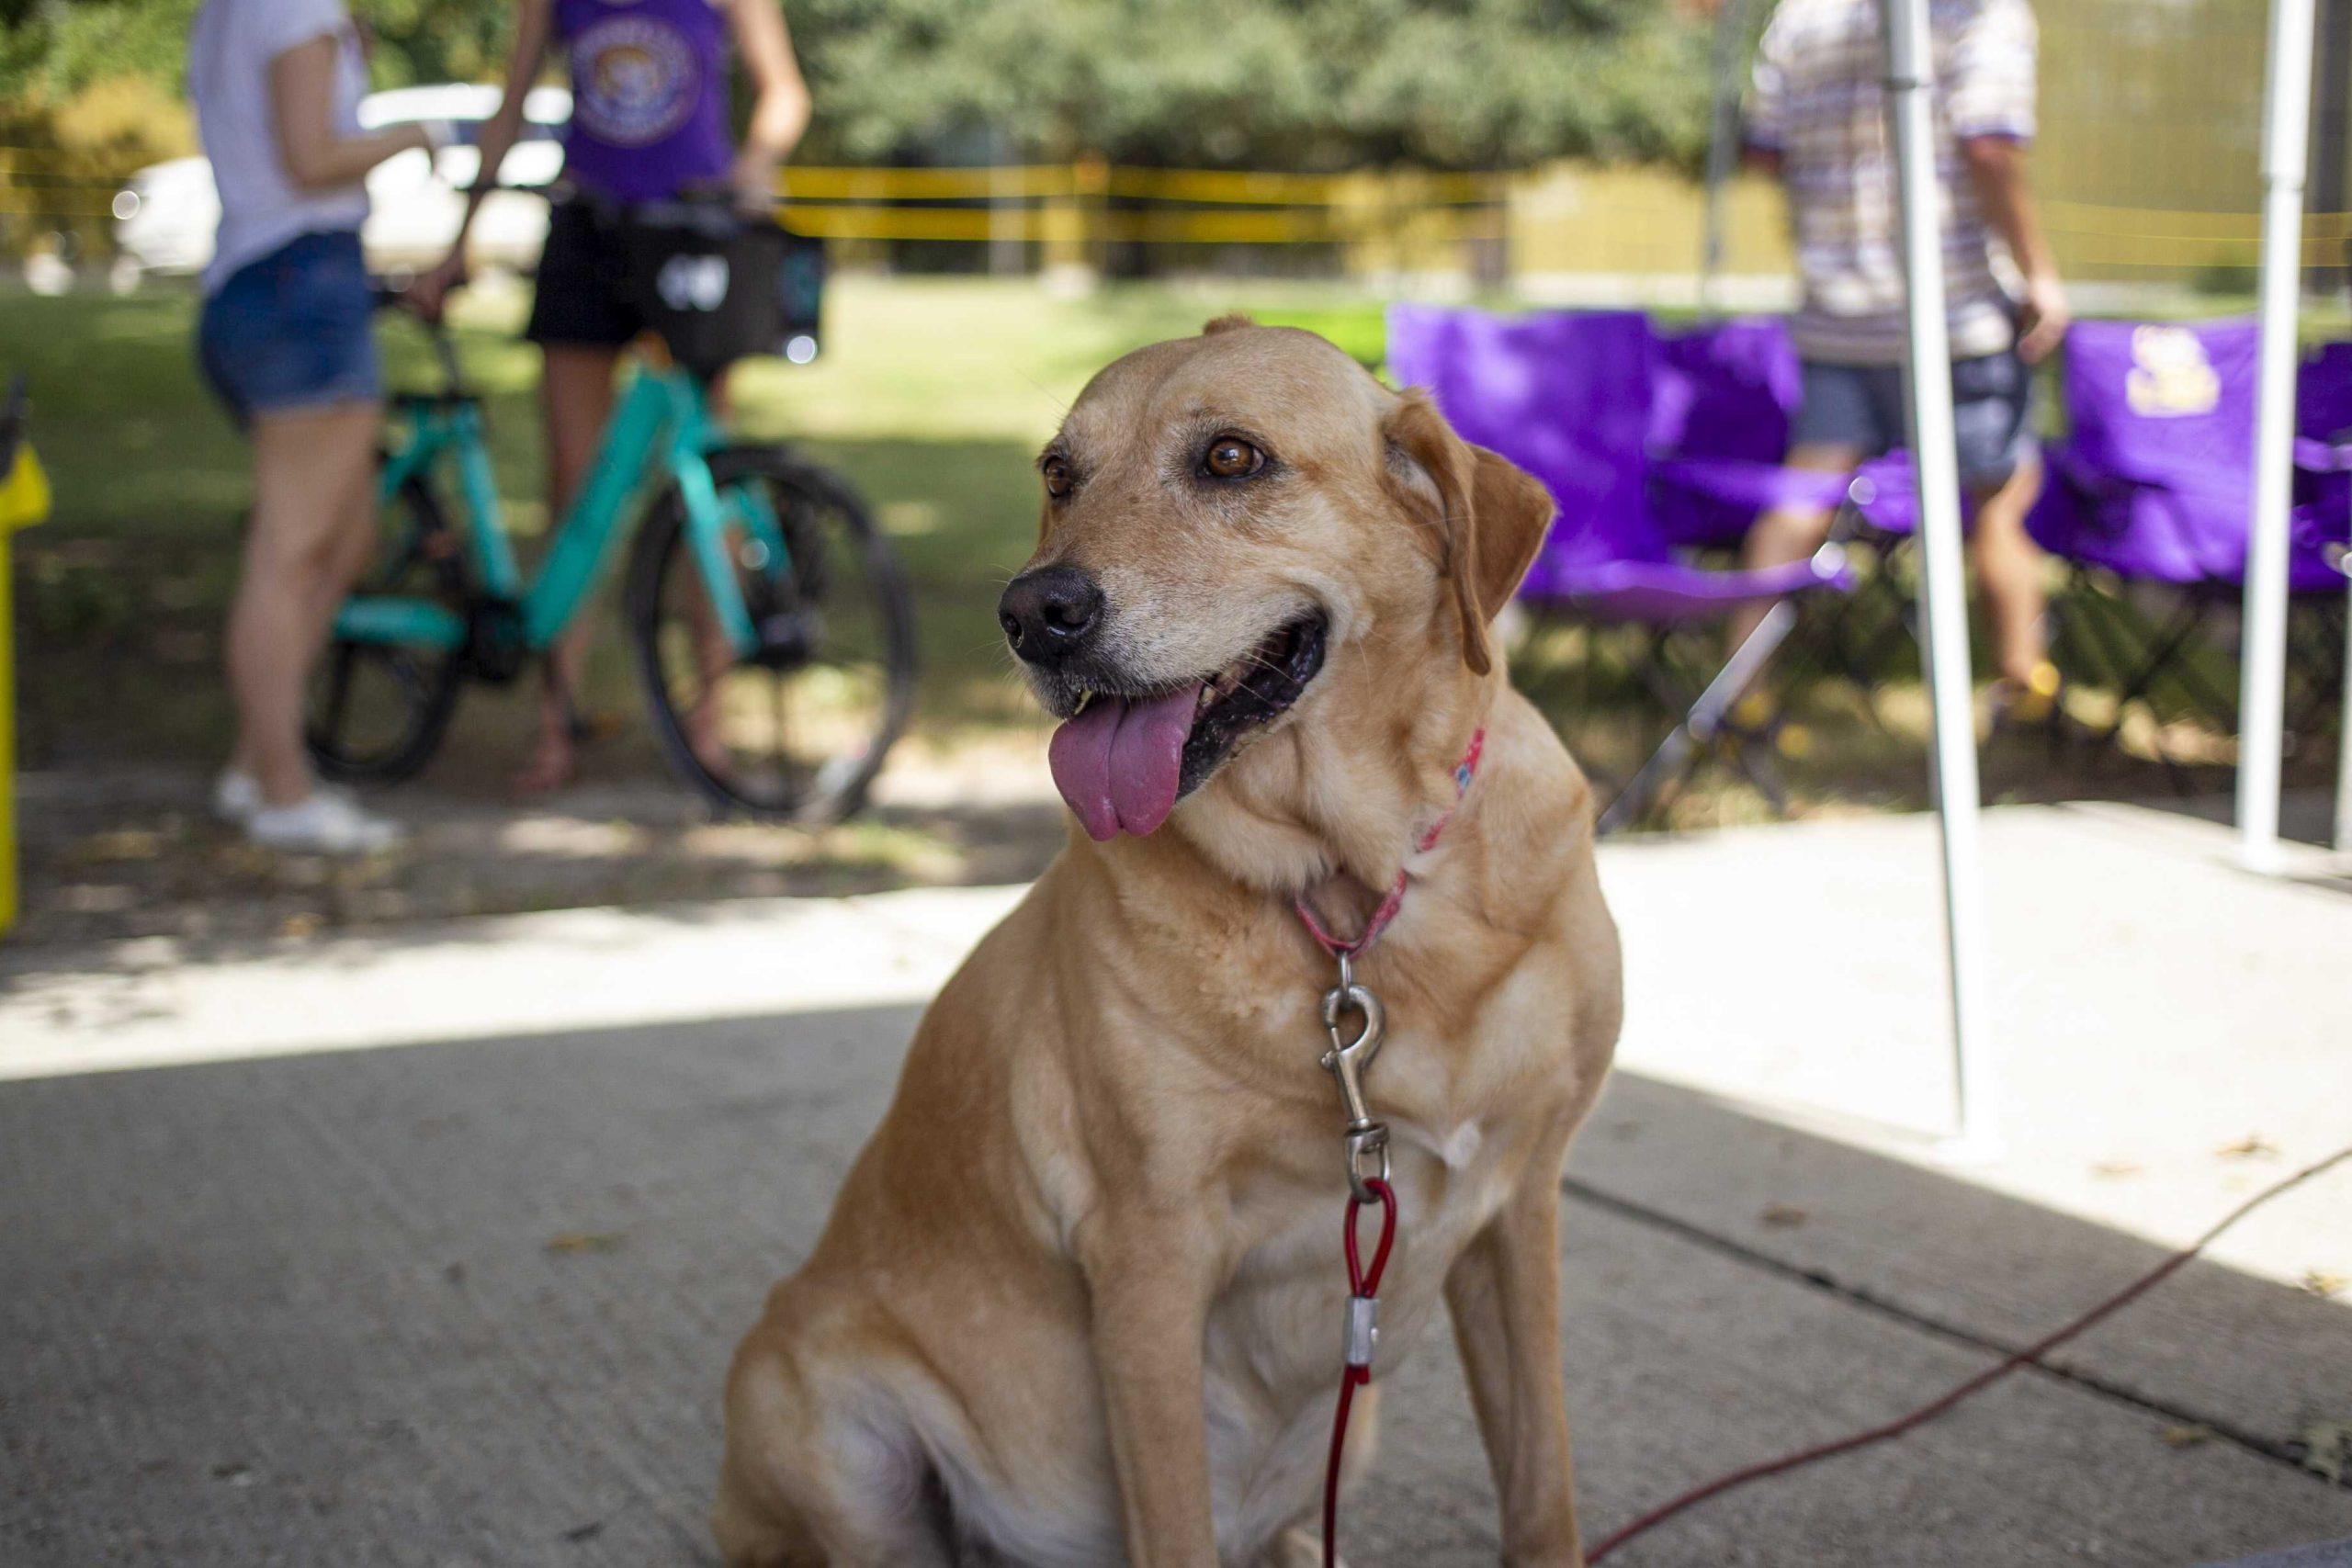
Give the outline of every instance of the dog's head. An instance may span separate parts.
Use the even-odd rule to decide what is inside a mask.
[[[1429,695],[1431,682],[1477,683],[1493,666],[1488,626],[1532,561],[1554,510],[1541,485],[1500,457],[1463,442],[1424,398],[1393,393],[1319,336],[1226,318],[1193,338],[1150,345],[1113,364],[1093,378],[1039,460],[1046,495],[1039,548],[1001,600],[1000,622],[1041,703],[1065,721],[1051,743],[1052,768],[1062,794],[1093,839],[1149,832],[1261,737],[1343,712],[1382,716]]]

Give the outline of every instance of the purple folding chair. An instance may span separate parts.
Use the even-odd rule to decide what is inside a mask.
[[[1810,503],[1831,509],[1847,498],[1845,483],[1783,468],[1791,425],[1802,398],[1802,362],[1781,318],[1735,318],[1658,339],[1657,381],[1649,440],[1654,504],[1661,529],[1678,545],[1726,546],[1741,542],[1757,514],[1780,504]],[[1875,532],[1908,537],[1917,528],[1912,470],[1907,453],[1896,452],[1865,462],[1860,474],[1869,480],[1859,520]]]
[[[2220,723],[2233,722],[2235,698],[2203,672],[2190,655],[2210,614],[2242,593],[2254,492],[2254,440],[2259,359],[2259,324],[2250,319],[2198,323],[2084,322],[2070,330],[2064,352],[2070,435],[2049,451],[2049,483],[2028,519],[2029,530],[2041,547],[2069,562],[2074,578],[2059,628],[2075,660],[2104,666],[2118,693],[2118,711],[2152,697],[2167,676]],[[2340,561],[2352,489],[2352,449],[2336,437],[2352,421],[2352,357],[2334,353],[2303,367],[2300,382],[2297,498],[2290,531],[2290,590],[2301,596],[2345,587]],[[2092,592],[2102,577],[2109,582],[2159,584],[2175,592],[2176,604],[2154,627],[2135,615],[2120,593]]]
[[[1676,545],[1719,550],[1737,547],[1761,513],[1794,503],[1831,511],[1851,500],[1860,535],[1872,546],[1881,564],[1852,593],[1816,599],[1799,640],[1819,663],[1861,686],[1871,684],[1892,639],[1910,637],[1909,601],[1886,562],[1916,532],[1915,482],[1908,454],[1898,450],[1863,464],[1860,485],[1783,468],[1792,423],[1802,400],[1802,362],[1781,318],[1735,318],[1661,338],[1650,437],[1652,502],[1662,529]]]
[[[2344,575],[2346,545],[2352,544],[2352,341],[2325,344],[2299,367],[2296,507],[2291,532],[2298,547],[2293,553],[2306,564],[2314,559]],[[2316,587],[2342,587],[2341,582],[2320,582]]]
[[[2298,733],[2314,728],[2325,712],[2341,711],[2338,832],[2340,842],[2352,818],[2352,711],[2345,708],[2347,637],[2345,619],[2351,614],[2352,552],[2352,342],[2325,344],[2299,368],[2295,502],[2290,525],[2290,586],[2295,566],[2317,561],[2336,575],[2290,602],[2290,632],[2296,641],[2289,668],[2303,675],[2304,697],[2292,707]]]
[[[1561,511],[1520,592],[1538,611],[1647,628],[1651,639],[1638,673],[1683,719],[1603,817],[1604,831],[1633,818],[1694,762],[1699,750],[1732,734],[1728,711],[1791,628],[1793,595],[1852,587],[1843,551],[1844,533],[1813,558],[1765,572],[1712,570],[1681,559],[1653,493],[1650,446],[1659,380],[1658,343],[1645,316],[1634,312],[1551,313],[1503,319],[1476,311],[1399,305],[1388,312],[1388,363],[1399,383],[1427,389],[1462,436],[1509,457],[1547,485]],[[1685,628],[1719,622],[1736,606],[1771,603],[1765,623],[1695,696],[1676,676],[1668,640]],[[1754,746],[1728,753],[1778,807],[1786,797]],[[1847,487],[1833,479],[1827,497],[1834,505]]]

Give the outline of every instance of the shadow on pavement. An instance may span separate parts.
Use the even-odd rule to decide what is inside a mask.
[[[840,1177],[882,1109],[916,1010],[888,1008],[0,1083],[0,1560],[31,1568],[129,1560],[203,1568],[268,1562],[645,1565],[709,1562],[701,1521],[718,1449],[717,1391],[727,1354],[768,1286],[812,1245]],[[1750,1117],[1689,1090],[1623,1076],[1578,1148],[1566,1222],[1566,1355],[1587,1526],[1598,1533],[1704,1476],[1887,1418],[1983,1366],[2007,1300],[2044,1328],[2043,1303],[2087,1304],[2161,1256],[2135,1239]],[[2023,1374],[1915,1437],[1731,1495],[1625,1550],[1618,1564],[2195,1563],[2352,1532],[2352,1495],[2224,1435],[2285,1441],[2301,1406],[2257,1399],[2234,1419],[2196,1417],[2214,1392],[2179,1361],[2225,1350],[2322,1411],[2346,1411],[2352,1342],[2344,1309],[2219,1267],[2198,1266],[2145,1305],[2177,1337],[2083,1357],[2111,1389],[2042,1372]],[[1347,1516],[1355,1561],[1439,1568],[1495,1561],[1491,1495],[1449,1345],[1435,1335],[1387,1384],[1381,1462]],[[1742,1210],[1803,1209],[1803,1221],[1735,1235],[1707,1206],[1729,1190]],[[1891,1247],[1905,1267],[1862,1300]]]

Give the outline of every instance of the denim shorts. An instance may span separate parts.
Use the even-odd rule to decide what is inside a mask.
[[[359,236],[352,231],[304,234],[234,272],[203,306],[198,331],[197,357],[208,381],[240,427],[261,415],[378,400],[382,383],[371,325],[372,301]]]
[[[1989,490],[2004,483],[2034,457],[2037,447],[2032,429],[2032,374],[2013,352],[1954,361],[1952,371],[1956,441],[1960,479],[1972,490]],[[1866,460],[1908,444],[1903,372],[1899,366],[1860,366],[1806,361],[1803,367],[1803,401],[1792,428],[1791,444],[1829,446],[1855,449]]]

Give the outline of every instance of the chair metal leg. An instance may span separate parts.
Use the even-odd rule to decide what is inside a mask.
[[[1597,831],[1604,837],[1638,819],[1669,783],[1679,781],[1695,762],[1698,752],[1723,733],[1726,716],[1794,626],[1798,610],[1791,599],[1779,600],[1691,704],[1683,718],[1602,815]],[[1776,808],[1785,811],[1786,794],[1756,780],[1775,799]]]

